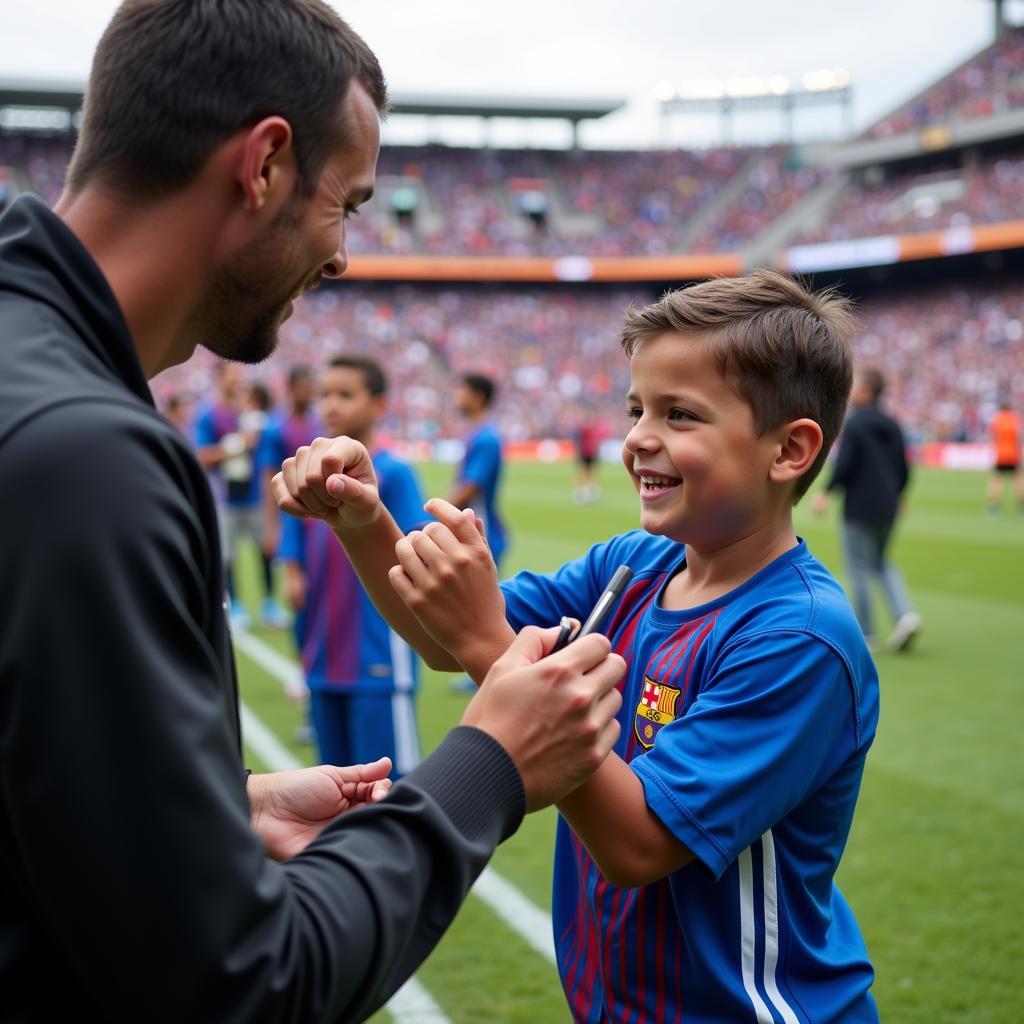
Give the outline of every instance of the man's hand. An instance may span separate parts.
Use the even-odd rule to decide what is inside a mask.
[[[543,630],[527,626],[494,665],[463,715],[462,723],[482,729],[501,743],[515,762],[522,776],[529,810],[543,808],[573,791],[600,766],[619,736],[620,727],[615,717],[621,705],[621,695],[614,687],[625,671],[625,661],[611,652],[608,639],[596,633],[585,637],[553,655],[548,655],[558,636],[557,628]]]
[[[348,437],[334,439],[318,438],[310,445],[299,448],[294,457],[287,458],[272,483],[275,500],[283,510],[296,517],[322,519],[334,530],[356,529],[372,524],[380,516],[381,506],[376,477],[369,454],[362,444]]]
[[[446,501],[434,498],[426,503],[425,510],[438,518],[420,531],[413,531],[397,543],[395,551],[399,563],[390,570],[389,578],[394,589],[417,618],[424,631],[443,648],[451,652],[474,678],[482,680],[497,654],[507,649],[514,636],[506,621],[504,600],[498,584],[496,567],[473,510],[461,511]]]
[[[284,860],[301,852],[332,820],[345,811],[383,799],[392,785],[387,776],[392,766],[389,758],[384,757],[371,764],[342,767],[326,765],[292,771],[250,776],[247,787],[250,802],[252,827],[265,842],[270,856],[277,860]]]

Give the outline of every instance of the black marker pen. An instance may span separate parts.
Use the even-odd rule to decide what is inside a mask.
[[[552,652],[553,653],[579,638],[602,630],[619,598],[633,576],[632,570],[626,565],[622,565],[616,571],[599,598],[590,614],[579,630],[573,635],[570,621],[566,616],[561,619],[561,631]]]

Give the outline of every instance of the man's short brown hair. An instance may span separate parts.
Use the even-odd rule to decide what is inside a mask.
[[[301,195],[312,193],[331,151],[344,143],[348,129],[339,111],[352,79],[360,80],[381,114],[387,107],[386,86],[378,61],[365,42],[322,0],[124,0],[99,42],[85,94],[83,123],[67,180],[73,192],[98,179],[131,199],[153,199],[188,186],[218,146],[240,129],[274,115],[284,118],[292,128]]]
[[[798,501],[818,475],[841,427],[852,385],[852,337],[855,327],[850,301],[831,290],[813,293],[789,276],[770,270],[758,270],[739,278],[720,278],[666,293],[660,300],[641,309],[629,308],[621,332],[622,347],[631,356],[645,340],[669,332],[698,335],[713,351],[723,375],[735,382],[737,391],[750,406],[759,435],[786,422],[804,417],[816,420],[823,432],[823,446],[812,466],[797,482],[794,498]]]

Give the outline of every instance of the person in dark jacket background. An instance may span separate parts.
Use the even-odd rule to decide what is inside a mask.
[[[101,38],[86,91],[84,116],[64,195],[53,212],[32,196],[17,199],[0,219],[0,522],[0,574],[6,599],[0,622],[0,1020],[26,1021],[310,1022],[364,1020],[396,990],[434,947],[497,844],[516,829],[524,812],[550,804],[583,783],[615,741],[622,661],[595,635],[548,657],[558,630],[524,632],[494,666],[461,721],[431,756],[388,792],[388,762],[245,777],[215,507],[207,479],[188,443],[155,409],[146,380],[204,345],[222,357],[255,363],[274,351],[279,326],[304,288],[346,270],[344,219],[372,192],[386,88],[375,56],[322,0],[126,0]]]
[[[872,647],[876,644],[872,607],[871,581],[878,580],[895,625],[885,645],[892,651],[905,650],[922,627],[922,619],[913,606],[901,571],[888,559],[888,550],[909,476],[904,436],[898,422],[881,410],[879,403],[885,386],[883,374],[875,368],[865,367],[855,373],[849,413],[840,438],[828,486],[816,495],[812,506],[819,515],[827,509],[829,492],[843,490],[843,544],[852,588],[852,603],[864,635]]]

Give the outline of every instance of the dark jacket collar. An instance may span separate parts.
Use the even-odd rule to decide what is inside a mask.
[[[23,194],[0,218],[0,292],[14,292],[49,305],[67,320],[82,341],[131,391],[151,405],[153,400],[128,328],[116,298],[101,270],[75,234],[39,198]]]

